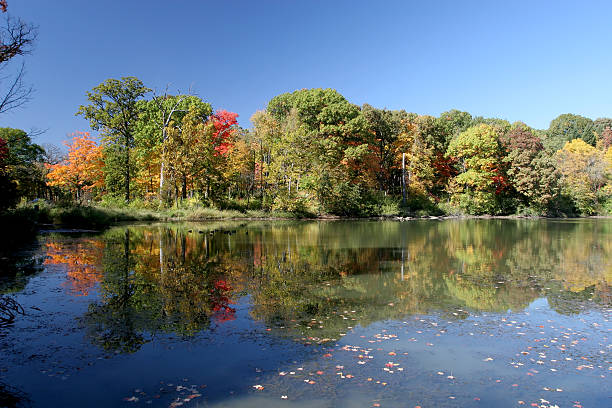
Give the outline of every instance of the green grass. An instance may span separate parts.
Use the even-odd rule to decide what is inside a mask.
[[[117,209],[87,206],[76,206],[72,207],[55,207],[50,209],[48,215],[50,223],[64,227],[75,228],[82,228],[103,229],[111,225],[122,222],[147,221],[151,221],[160,220],[159,216],[155,212],[147,210],[123,209]]]
[[[157,210],[128,207],[117,208],[96,206],[81,206],[77,205],[65,206],[55,206],[40,202],[36,204],[28,204],[0,213],[0,224],[6,232],[4,236],[8,239],[15,236],[30,236],[41,228],[61,228],[101,230],[113,225],[124,222],[171,221],[192,221],[215,220],[244,219],[296,219],[305,218],[304,214],[274,211],[252,210],[241,211],[230,209],[222,210],[206,207],[182,208],[174,208]]]

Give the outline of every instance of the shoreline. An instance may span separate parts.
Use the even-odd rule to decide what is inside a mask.
[[[420,221],[472,220],[536,220],[565,221],[595,219],[612,219],[612,216],[604,215],[566,217],[510,215],[457,215],[435,216],[400,216],[392,215],[360,217],[323,215],[316,217],[289,217],[273,216],[251,217],[205,217],[201,218],[185,217],[163,217],[148,219],[118,220],[111,223],[100,229],[82,228],[71,228],[65,224],[41,224],[37,229],[37,233],[48,233],[52,232],[67,233],[94,233],[102,231],[107,228],[124,225],[173,223],[201,223],[225,221],[230,222],[248,222],[285,221],[302,222],[325,221],[393,221],[397,222]]]
[[[24,207],[0,214],[0,223],[4,230],[14,234],[5,234],[11,241],[20,237],[26,238],[42,231],[81,231],[86,232],[102,231],[110,227],[124,224],[145,223],[178,223],[182,222],[237,221],[249,222],[256,221],[389,221],[404,222],[413,221],[478,220],[496,219],[507,220],[570,220],[593,219],[612,219],[612,215],[576,216],[571,217],[553,216],[496,215],[379,215],[362,217],[326,215],[314,216],[310,214],[281,212],[269,213],[259,210],[250,210],[245,213],[233,210],[220,210],[209,208],[155,210],[123,208],[110,208],[90,206],[76,206],[74,207]]]

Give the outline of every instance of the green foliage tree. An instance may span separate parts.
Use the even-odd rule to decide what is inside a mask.
[[[562,148],[566,142],[579,138],[583,140],[590,145],[594,146],[596,142],[596,137],[594,131],[594,122],[590,119],[579,115],[569,114],[563,114],[552,120],[547,131],[547,138],[544,143],[551,149],[555,151]]]
[[[492,126],[500,136],[508,132],[513,126],[507,120],[499,118],[487,118],[480,116],[474,118],[471,125],[474,126],[481,124],[484,124]]]
[[[320,210],[343,214],[357,213],[365,211],[368,188],[374,181],[373,169],[368,159],[371,154],[367,140],[367,123],[359,108],[349,102],[334,89],[303,89],[292,93],[279,95],[269,102],[267,110],[276,123],[271,129],[278,128],[281,135],[286,130],[298,132],[303,144],[304,154],[309,164],[297,177],[299,185],[316,199],[320,206]],[[279,142],[268,137],[272,144]],[[277,159],[272,156],[270,163]]]
[[[444,112],[440,115],[439,120],[446,129],[446,134],[450,137],[456,136],[462,132],[468,129],[473,123],[473,118],[471,114],[467,112],[456,110],[458,109],[452,109],[452,110]]]
[[[506,184],[504,170],[501,164],[502,152],[498,134],[493,126],[485,124],[481,124],[469,128],[450,142],[446,155],[459,161],[460,174],[453,178],[449,187],[452,201],[469,213],[478,214],[497,214],[504,210],[500,203],[500,195]]]
[[[22,197],[29,199],[33,199],[44,195],[46,188],[44,179],[45,179],[46,172],[43,164],[45,156],[45,150],[40,146],[32,141],[31,137],[24,130],[9,128],[0,128],[0,139],[4,140],[6,150],[3,161],[6,191],[7,196],[13,195],[13,199],[7,201],[14,203],[18,199]]]
[[[141,108],[137,101],[150,91],[140,80],[134,77],[124,77],[120,79],[109,79],[93,88],[92,92],[87,93],[90,104],[80,106],[77,114],[89,120],[92,129],[102,131],[104,137],[107,162],[105,168],[111,185],[117,185],[118,179],[123,178],[121,189],[124,194],[127,203],[130,199],[130,185],[134,169],[131,160],[131,152],[135,145],[134,138]]]

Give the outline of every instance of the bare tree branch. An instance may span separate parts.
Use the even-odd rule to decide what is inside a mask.
[[[14,57],[26,55],[31,52],[33,44],[37,36],[37,29],[33,25],[27,24],[20,19],[15,19],[7,15],[5,23],[0,29],[0,71],[6,71],[10,62]],[[22,106],[30,100],[33,91],[32,87],[25,84],[23,80],[25,73],[25,64],[22,62],[16,74],[0,76],[0,114]],[[0,0],[0,9],[6,11],[6,2],[2,3]]]
[[[40,129],[32,127],[27,133],[30,138],[34,139],[34,138],[46,133],[49,129]]]
[[[25,23],[20,19],[15,19],[7,15],[5,24],[0,30],[0,64],[7,62],[12,58],[18,55],[24,55],[30,53],[37,36],[37,28],[30,24]]]
[[[3,82],[10,79],[9,77],[0,78],[0,89],[4,95],[0,94],[0,114],[4,113],[12,109],[18,108],[28,102],[31,98],[33,88],[27,85],[22,81],[25,73],[25,64],[22,63],[18,73],[11,81],[9,81],[8,89],[4,90]]]
[[[14,322],[15,318],[18,314],[25,315],[25,312],[22,306],[16,301],[12,298],[7,296],[0,296],[0,327],[4,327]]]

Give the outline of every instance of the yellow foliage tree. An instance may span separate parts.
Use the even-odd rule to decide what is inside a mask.
[[[565,193],[571,197],[580,213],[591,214],[596,212],[598,207],[607,197],[609,188],[606,188],[610,181],[612,175],[610,163],[606,160],[608,155],[588,144],[581,139],[575,139],[566,143],[562,149],[558,151],[556,155],[559,168],[563,176],[562,182]]]

